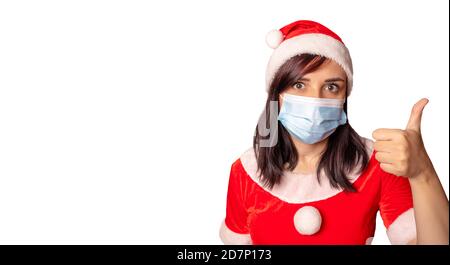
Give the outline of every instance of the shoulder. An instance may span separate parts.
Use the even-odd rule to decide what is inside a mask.
[[[231,173],[232,177],[237,178],[244,178],[240,180],[242,181],[249,177],[254,180],[257,180],[253,177],[256,176],[256,175],[258,167],[257,164],[256,156],[253,148],[248,148],[238,156],[238,157],[232,164],[231,169]]]
[[[257,172],[257,161],[255,152],[253,148],[249,148],[241,154],[239,158],[240,164],[241,162],[242,167],[249,176],[252,176],[256,174]]]

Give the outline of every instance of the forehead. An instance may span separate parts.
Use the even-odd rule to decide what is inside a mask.
[[[342,67],[333,60],[329,59],[328,59],[320,66],[314,71],[310,73],[304,75],[304,77],[322,77],[320,76],[326,77],[330,77],[331,75],[334,77],[340,77],[344,79],[345,79],[346,75],[346,74]]]

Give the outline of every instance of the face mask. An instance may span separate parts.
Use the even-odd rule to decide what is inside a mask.
[[[314,144],[324,139],[333,133],[339,125],[345,124],[347,120],[346,114],[343,110],[343,105],[346,99],[336,99],[316,98],[306,97],[288,94],[282,95],[283,100],[280,112],[279,111],[278,119],[290,134],[307,144]]]

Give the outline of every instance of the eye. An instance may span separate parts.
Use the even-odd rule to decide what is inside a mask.
[[[296,89],[303,89],[305,85],[303,85],[305,84],[301,82],[297,82],[292,86]]]
[[[339,90],[339,86],[336,84],[334,83],[330,83],[332,84],[327,85],[326,89],[330,91],[330,92],[337,93]]]

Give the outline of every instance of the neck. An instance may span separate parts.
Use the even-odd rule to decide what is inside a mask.
[[[328,137],[321,141],[313,144],[307,144],[302,142],[294,137],[292,137],[294,144],[298,154],[298,159],[296,167],[292,172],[296,173],[309,174],[314,174],[317,168],[318,163],[322,154],[326,149],[328,141]]]

